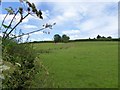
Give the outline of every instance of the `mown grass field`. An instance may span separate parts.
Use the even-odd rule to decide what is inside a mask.
[[[61,43],[56,43],[58,44],[52,43],[37,43],[33,45],[36,52],[40,58],[41,59],[36,62],[42,62],[47,69],[49,73],[49,77],[46,82],[47,84],[48,82],[48,87],[70,88],[113,88],[118,87],[118,42],[110,42],[104,41],[106,42],[81,42]],[[36,74],[36,77],[34,81],[35,86],[39,87],[39,81],[41,73],[42,72],[40,72]]]

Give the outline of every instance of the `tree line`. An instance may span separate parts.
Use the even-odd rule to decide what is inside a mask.
[[[98,35],[97,38],[98,39],[112,39],[112,37],[110,36],[107,37]]]

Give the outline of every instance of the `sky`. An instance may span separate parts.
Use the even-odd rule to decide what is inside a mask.
[[[62,35],[65,34],[69,36],[71,40],[80,39],[96,38],[98,34],[105,37],[112,36],[113,38],[117,38],[118,36],[118,2],[119,1],[115,0],[91,0],[91,3],[90,0],[73,0],[75,1],[67,0],[62,0],[57,2],[54,0],[36,0],[36,3],[34,0],[34,2],[38,9],[42,10],[43,16],[44,19],[42,20],[38,18],[33,16],[29,16],[17,27],[15,32],[12,32],[18,34],[21,28],[22,33],[26,33],[32,31],[40,29],[43,25],[47,23],[50,24],[56,23],[57,24],[53,26],[53,29],[48,29],[44,30],[51,33],[50,34],[46,34],[41,31],[30,35],[30,41],[36,41],[53,40],[53,36],[56,34]],[[12,6],[13,8],[17,8],[20,6],[24,6],[16,0],[12,0],[12,2],[8,1],[9,0],[4,0],[0,8],[2,12],[0,12],[0,18],[4,18],[3,17],[5,16],[6,12],[4,9],[10,6]],[[12,15],[9,15],[5,22],[7,24],[9,23],[12,17]],[[15,22],[13,24],[19,20],[19,14],[16,18]],[[29,36],[24,36],[23,39],[26,40],[26,38]],[[33,0],[31,0],[29,1],[33,2]],[[0,23],[3,20],[1,19]]]

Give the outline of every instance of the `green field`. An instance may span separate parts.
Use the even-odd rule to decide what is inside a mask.
[[[46,81],[46,86],[49,87],[71,88],[114,88],[118,86],[118,42],[114,42],[107,41],[103,42],[81,42],[61,43],[56,43],[58,44],[52,43],[38,43],[34,44],[34,48],[36,52],[40,58],[37,62],[38,65],[41,61],[43,64],[47,69],[49,73],[48,78]],[[40,72],[36,74],[36,76],[33,81],[34,81],[34,85],[32,86],[39,87],[40,79],[41,72]],[[40,68],[39,66],[38,69]]]

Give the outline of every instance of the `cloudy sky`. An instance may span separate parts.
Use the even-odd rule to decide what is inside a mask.
[[[50,34],[46,34],[41,31],[33,34],[29,36],[31,41],[48,40],[53,40],[53,36],[56,34],[60,34],[61,35],[65,34],[69,36],[71,40],[77,39],[90,38],[88,37],[92,38],[96,37],[98,34],[102,36],[111,36],[115,38],[119,37],[118,36],[118,1],[116,0],[103,0],[105,1],[100,0],[94,1],[96,0],[91,0],[91,2],[88,0],[79,0],[75,1],[65,0],[61,0],[57,2],[56,2],[53,0],[45,0],[43,3],[43,0],[36,0],[36,2],[34,1],[38,9],[41,9],[43,13],[43,20],[41,20],[33,16],[30,16],[23,21],[22,24],[19,25],[16,32],[18,32],[21,29],[23,33],[24,33],[36,30],[42,28],[42,25],[46,23],[52,24],[52,23],[56,22],[56,24],[51,31],[51,29],[47,29],[44,31],[50,32]],[[5,8],[11,6],[15,8],[16,8],[22,5],[23,7],[23,5],[18,2],[15,2],[18,0],[14,0],[11,2],[9,2],[6,0],[2,4],[2,13],[0,14],[0,18],[4,17],[6,13],[4,9]],[[6,24],[11,20],[12,16],[11,14],[6,20]],[[15,17],[17,18],[15,22],[17,22],[18,19],[19,21],[19,16]],[[24,36],[24,38],[26,37],[28,36]],[[34,0],[30,0],[32,1]]]

